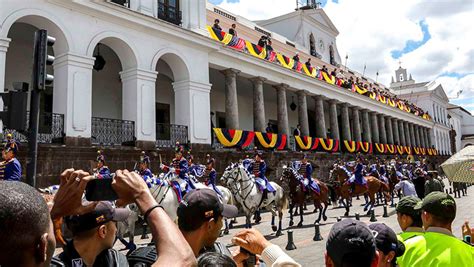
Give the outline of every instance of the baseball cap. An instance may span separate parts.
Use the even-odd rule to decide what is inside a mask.
[[[337,267],[341,265],[345,255],[350,254],[357,254],[359,259],[363,259],[372,260],[375,255],[375,251],[376,249],[374,237],[371,230],[362,222],[351,219],[346,219],[334,224],[330,231],[326,245],[326,249],[328,254]]]
[[[215,191],[211,189],[204,188],[202,189],[195,189],[185,195],[177,210],[178,220],[186,224],[193,225],[199,224],[200,225],[211,218],[213,218],[217,215],[221,215],[228,218],[235,217],[238,215],[238,209],[232,205],[223,204]]]
[[[456,203],[454,199],[450,195],[439,191],[435,191],[430,193],[421,201],[415,206],[415,210],[423,210],[428,212],[436,216],[448,219],[454,220],[456,213]]]
[[[422,200],[417,197],[413,196],[405,196],[398,202],[396,207],[396,211],[404,214],[413,215],[417,215],[421,212],[420,211],[414,209],[417,204]]]
[[[66,224],[69,229],[74,234],[89,230],[104,224],[111,221],[119,222],[120,221],[125,221],[129,217],[130,211],[125,208],[114,208],[110,202],[106,201],[102,201],[97,204],[95,208],[92,212],[81,215],[68,216],[65,219]]]
[[[395,252],[396,257],[402,256],[405,250],[404,244],[398,240],[395,232],[389,227],[383,223],[375,223],[368,226],[370,230],[371,229],[374,236],[377,249],[381,251],[385,254],[387,254],[391,251]]]

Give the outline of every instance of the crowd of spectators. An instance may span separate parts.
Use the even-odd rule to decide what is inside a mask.
[[[322,67],[317,66],[315,67],[317,71],[325,72],[327,75],[331,75],[341,80],[340,86],[353,91],[353,86],[356,85],[360,88],[368,91],[364,95],[369,97],[374,92],[378,100],[379,97],[390,99],[396,103],[400,102],[409,108],[410,112],[416,115],[421,116],[427,113],[415,104],[405,99],[400,98],[386,89],[382,89],[382,87],[376,83],[369,82],[364,78],[360,78],[351,72],[345,72],[337,67],[330,71],[324,64]],[[257,43],[259,47],[264,48],[268,51],[273,51],[271,38],[267,35],[262,35]],[[219,24],[221,22],[217,19],[214,20],[213,30],[222,31],[222,29]],[[236,24],[234,23],[228,31],[229,34],[237,36]],[[311,64],[311,57],[304,63],[308,69],[311,70],[313,66]],[[299,64],[301,58],[297,52],[292,59]]]
[[[112,185],[119,198],[114,205],[110,202],[84,202],[82,197],[87,183],[94,178],[84,171],[68,169],[60,175],[60,186],[53,202],[48,205],[43,197],[37,190],[22,182],[0,181],[0,266],[129,266],[129,258],[113,248],[117,229],[116,222],[127,220],[129,209],[118,207],[135,202],[151,230],[154,239],[151,247],[155,252],[154,266],[249,266],[249,259],[254,255],[254,260],[264,262],[268,266],[301,266],[278,246],[271,243],[256,229],[244,229],[233,236],[232,243],[238,247],[231,252],[226,246],[216,241],[223,224],[223,218],[237,216],[237,208],[223,203],[212,189],[198,189],[186,194],[177,211],[178,219],[177,226],[154,199],[144,181],[137,173],[119,170],[115,174]],[[396,208],[398,222],[403,232],[398,235],[387,225],[380,223],[367,225],[359,220],[346,219],[334,224],[327,238],[325,257],[326,266],[340,267],[345,266],[373,267],[378,266],[474,266],[474,248],[470,242],[474,234],[467,221],[463,226],[462,233],[466,240],[457,239],[452,232],[452,223],[456,215],[456,202],[450,195],[443,192],[430,192],[423,200],[413,196],[402,197]],[[63,217],[67,227],[72,233],[72,239],[67,242],[60,254],[53,257],[56,244],[52,221]]]

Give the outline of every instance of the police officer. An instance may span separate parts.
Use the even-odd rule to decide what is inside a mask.
[[[94,172],[96,174],[99,179],[104,178],[111,178],[111,174],[110,170],[105,164],[105,156],[101,153],[103,152],[99,150],[97,153],[98,153],[98,155],[96,159],[97,164],[95,169]]]
[[[425,189],[425,195],[435,191],[441,191],[442,193],[444,185],[443,184],[440,180],[437,179],[437,171],[428,171],[427,176],[426,174]]]
[[[18,150],[18,146],[17,142],[13,139],[11,134],[7,134],[7,141],[2,152],[2,156],[3,160],[0,164],[0,180],[17,181],[21,181],[22,171],[21,165],[16,157]]]
[[[425,231],[424,235],[416,236],[405,240],[406,252],[398,261],[400,267],[413,266],[474,266],[474,251],[472,246],[456,238],[451,231],[453,222],[456,216],[456,204],[454,199],[449,195],[443,192],[436,191],[430,193],[421,201],[416,205],[414,209],[421,212],[423,227]]]
[[[421,201],[418,197],[412,196],[407,196],[402,198],[401,198],[396,207],[397,216],[397,220],[399,225],[403,232],[398,234],[397,236],[400,241],[404,241],[412,237],[424,234],[423,233],[423,224],[421,218],[421,213],[419,210],[415,210],[415,206]]]

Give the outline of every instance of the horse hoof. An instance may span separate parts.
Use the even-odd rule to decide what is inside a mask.
[[[225,229],[223,233],[225,234],[223,235],[228,235],[229,234],[229,230],[227,229]]]
[[[313,213],[316,213],[317,212],[317,208],[316,207],[313,211]]]
[[[368,210],[366,214],[367,215],[371,215],[371,210]]]
[[[233,229],[234,227],[233,223],[230,223],[228,226],[229,229]]]
[[[348,211],[344,213],[344,216],[347,216],[345,217],[349,216],[349,212]]]
[[[282,231],[280,230],[279,229],[276,233],[276,235],[277,237],[282,235]]]
[[[293,226],[294,224],[293,220],[292,222],[291,220],[289,223],[289,226]]]
[[[302,221],[301,223],[300,221],[297,226],[298,227],[302,227],[303,225]]]
[[[364,207],[364,209],[362,210],[367,211],[368,207]]]
[[[324,221],[327,221],[328,217],[327,219],[327,216],[324,215],[323,218]]]
[[[255,224],[259,224],[261,222],[261,218],[259,218],[255,220]]]

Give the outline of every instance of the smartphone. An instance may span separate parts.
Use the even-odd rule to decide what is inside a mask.
[[[240,251],[245,253],[249,255],[249,259],[248,257],[243,263],[244,267],[254,267],[257,263],[256,255],[241,247],[240,246]]]
[[[101,200],[113,201],[118,199],[118,196],[112,187],[113,175],[111,178],[95,179],[88,182],[86,187],[85,194],[86,200],[91,201],[103,201]]]

